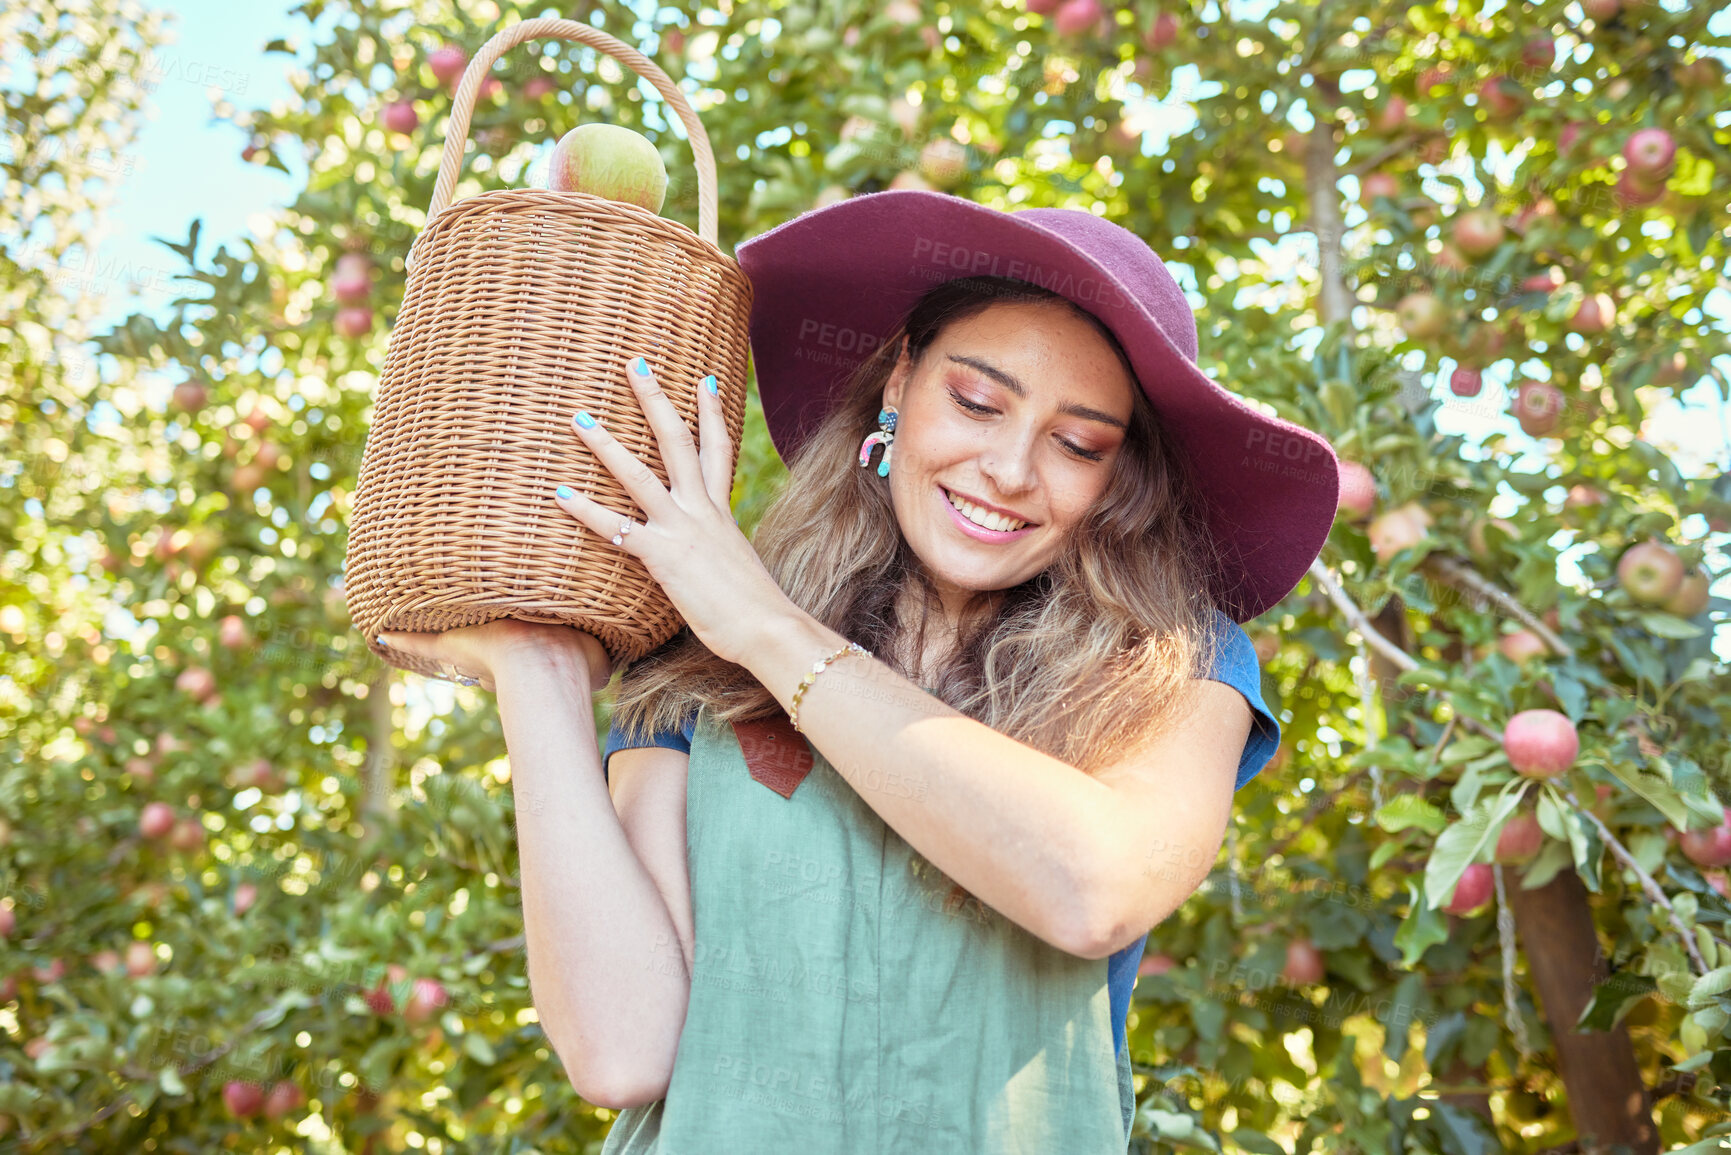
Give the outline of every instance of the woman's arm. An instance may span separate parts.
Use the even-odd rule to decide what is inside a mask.
[[[577,647],[549,646],[518,652],[494,671],[498,704],[513,776],[524,922],[533,998],[542,1026],[579,1094],[593,1104],[614,1109],[651,1102],[664,1094],[688,1004],[690,983],[680,937],[659,889],[631,846],[602,776],[585,658]]]
[[[1092,776],[958,712],[878,660],[849,653],[824,669],[802,695],[798,718],[802,732],[867,804],[916,851],[994,910],[1050,944],[1082,957],[1103,958],[1134,941],[1192,894],[1218,855],[1229,813],[1237,768],[1253,719],[1239,691],[1205,680],[1194,681],[1178,721],[1130,760]],[[814,662],[848,641],[788,601],[781,612],[742,616],[754,633],[735,650],[739,660],[785,707]]]

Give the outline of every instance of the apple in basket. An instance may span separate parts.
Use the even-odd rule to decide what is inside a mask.
[[[638,205],[658,214],[664,201],[668,176],[657,147],[641,134],[625,127],[596,122],[579,125],[562,136],[552,154],[548,176],[550,190],[582,193]]]

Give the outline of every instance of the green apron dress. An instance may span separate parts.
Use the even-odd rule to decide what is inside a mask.
[[[957,907],[947,902],[952,883],[891,830],[817,751],[785,723],[720,725],[701,710],[692,735],[687,794],[687,844],[694,919],[694,960],[689,1005],[665,1097],[618,1113],[601,1155],[778,1155],[1053,1155],[1122,1155],[1135,1104],[1127,1050],[1115,1054],[1105,959],[1085,959],[1054,948],[972,898]],[[779,766],[764,774],[758,752],[765,742],[780,742]],[[649,967],[683,965],[676,942]],[[787,773],[789,753],[810,770]],[[887,776],[882,789],[904,788]]]

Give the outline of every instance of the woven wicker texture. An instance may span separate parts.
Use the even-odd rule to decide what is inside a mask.
[[[625,375],[628,359],[643,354],[695,437],[698,425],[695,389],[705,373],[716,375],[736,467],[744,416],[751,286],[736,264],[716,247],[715,164],[701,123],[667,75],[631,47],[585,24],[537,18],[499,32],[471,60],[457,91],[428,222],[410,249],[405,297],[392,329],[353,501],[344,579],[349,614],[371,652],[398,668],[441,677],[449,671],[371,641],[380,630],[440,632],[502,618],[569,625],[594,634],[615,658],[635,659],[674,635],[683,620],[640,562],[555,505],[551,491],[562,482],[642,524],[645,514],[576,435],[569,418],[585,408],[668,485],[655,436]],[[451,202],[477,90],[500,53],[524,41],[545,36],[578,40],[616,58],[649,80],[684,123],[697,165],[700,233],[636,206],[584,194],[532,189],[495,190]]]

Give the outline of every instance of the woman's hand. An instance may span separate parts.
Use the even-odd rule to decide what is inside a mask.
[[[528,622],[504,618],[474,626],[439,632],[388,632],[378,635],[379,642],[405,653],[443,664],[450,679],[470,678],[491,693],[496,689],[494,673],[510,661],[522,659],[526,655],[537,656],[553,648],[564,648],[579,656],[589,672],[590,691],[592,695],[607,685],[615,665],[598,639],[592,635],[568,626]]]
[[[642,561],[700,640],[721,658],[740,663],[770,616],[793,608],[730,513],[732,448],[713,375],[696,384],[701,448],[642,358],[634,358],[626,371],[659,446],[672,489],[663,486],[649,466],[625,448],[585,412],[573,416],[573,429],[646,514],[648,523],[635,523],[566,485],[556,488],[553,499],[580,523]]]

